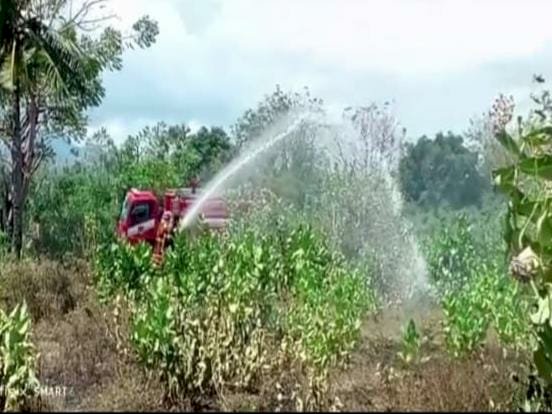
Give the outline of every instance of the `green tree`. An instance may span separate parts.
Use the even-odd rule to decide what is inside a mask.
[[[3,167],[8,194],[3,197],[5,201],[3,217],[7,220],[2,226],[8,228],[13,250],[18,257],[21,253],[23,228],[23,212],[31,180],[43,159],[52,153],[47,140],[54,135],[70,139],[84,137],[86,126],[86,109],[100,105],[105,92],[102,83],[102,73],[106,70],[121,70],[121,54],[126,47],[149,47],[154,41],[158,33],[157,24],[145,16],[133,25],[133,32],[127,36],[109,26],[100,30],[99,24],[108,20],[110,16],[96,17],[91,13],[101,7],[105,0],[88,0],[76,8],[72,0],[2,0],[0,8],[0,89],[0,116],[2,123],[2,142],[9,152],[10,163]]]
[[[129,136],[120,149],[115,151],[120,174],[127,177],[125,186],[152,186],[159,191],[171,186],[185,186],[192,177],[199,176],[206,181],[223,164],[228,161],[232,148],[229,137],[223,129],[218,127],[202,127],[195,133],[191,133],[189,127],[184,124],[170,126],[162,122],[150,127],[146,127],[135,136]]]
[[[405,152],[399,163],[400,182],[403,193],[407,199],[423,206],[438,206],[444,202],[455,208],[460,208],[470,205],[479,205],[484,193],[490,189],[490,184],[482,176],[478,170],[478,155],[464,147],[462,137],[449,132],[446,136],[439,132],[432,141],[424,135],[415,144],[409,143],[405,145]]]

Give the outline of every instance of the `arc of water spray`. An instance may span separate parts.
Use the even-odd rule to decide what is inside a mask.
[[[302,122],[306,120],[309,114],[305,113],[300,115],[285,131],[272,137],[272,138],[255,148],[246,152],[237,159],[231,163],[216,176],[209,184],[199,199],[193,204],[191,209],[187,212],[181,222],[180,229],[186,229],[197,217],[203,204],[214,194],[219,190],[224,183],[252,160],[292,133],[300,126]]]

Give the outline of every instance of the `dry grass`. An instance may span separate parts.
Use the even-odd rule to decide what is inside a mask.
[[[120,410],[125,411],[129,409],[141,411],[164,410],[168,408],[162,401],[163,389],[158,382],[147,380],[145,375],[134,360],[122,350],[129,345],[117,340],[113,327],[110,309],[99,306],[96,298],[90,293],[86,301],[57,321],[44,321],[39,323],[35,330],[36,343],[41,354],[40,363],[40,379],[43,384],[67,386],[68,393],[65,399],[57,398],[50,402],[50,408],[57,410]],[[121,338],[127,338],[125,326],[122,325]]]
[[[492,411],[515,410],[523,389],[512,380],[512,374],[516,373],[521,377],[525,376],[526,356],[509,354],[504,355],[501,348],[491,343],[486,346],[480,353],[463,359],[454,359],[444,351],[438,325],[439,315],[434,313],[418,325],[427,339],[420,351],[421,362],[405,365],[396,354],[400,351],[400,331],[395,328],[396,335],[381,335],[381,331],[389,331],[388,320],[369,321],[365,326],[362,341],[357,352],[353,355],[349,369],[336,373],[333,383],[334,391],[340,400],[344,411]]]
[[[0,269],[0,304],[3,310],[9,311],[14,308],[16,304],[26,301],[32,320],[36,322],[44,318],[51,319],[57,319],[75,308],[84,298],[89,280],[86,263],[77,260],[71,266],[64,266],[57,262],[44,259],[35,261],[23,261],[19,263],[3,263]]]
[[[172,407],[163,400],[163,389],[160,383],[154,380],[148,380],[141,369],[134,364],[125,364],[117,373],[102,384],[93,386],[89,389],[86,397],[80,402],[79,409],[93,411],[169,411],[174,410],[179,411],[183,410],[190,411],[189,407],[184,405],[177,407]]]
[[[90,409],[95,410],[124,410],[131,408],[144,411],[167,410],[167,406],[160,405],[162,387],[154,381],[148,381],[136,363],[129,357],[125,357],[115,334],[111,309],[100,305],[92,286],[89,268],[85,262],[75,261],[70,266],[48,260],[40,260],[35,262],[7,263],[0,270],[0,306],[8,311],[23,300],[27,303],[33,322],[33,340],[39,353],[39,380],[44,387],[64,387],[64,395],[44,396],[38,401],[33,401],[32,410],[50,411]],[[128,338],[128,329],[123,318],[122,323],[118,324],[120,338]]]
[[[424,363],[412,366],[404,370],[394,364],[383,366],[377,363],[369,364],[354,368],[340,376],[336,391],[342,402],[344,411],[376,410],[381,411],[468,411],[511,410],[515,409],[515,399],[520,390],[511,379],[511,372],[518,372],[519,368],[515,362],[505,360],[491,349],[487,349],[479,356],[475,356],[468,359],[455,361],[443,354],[433,354],[432,359]],[[378,358],[374,355],[369,358],[374,361]]]
[[[102,383],[105,379],[111,376],[112,372],[118,361],[114,342],[107,332],[105,324],[100,313],[96,311],[92,311],[87,307],[79,307],[56,321],[45,321],[38,324],[35,329],[35,338],[40,354],[40,382],[51,385],[60,385],[68,387],[70,392],[67,403],[77,405],[88,388]]]

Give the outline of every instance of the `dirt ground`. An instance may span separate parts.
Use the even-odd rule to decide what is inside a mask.
[[[434,310],[427,313],[407,313],[403,310],[390,309],[368,319],[363,326],[362,339],[347,368],[335,372],[332,376],[332,392],[340,401],[342,411],[471,411],[505,410],[514,409],[520,390],[511,379],[512,373],[520,373],[523,369],[522,359],[513,355],[504,356],[500,348],[489,345],[478,354],[463,360],[454,360],[444,352],[439,334],[440,313]],[[167,406],[162,400],[162,388],[160,384],[146,377],[138,365],[118,352],[115,338],[108,328],[109,320],[100,315],[98,307],[94,311],[87,307],[75,311],[53,325],[41,324],[37,329],[38,347],[42,355],[41,381],[52,384],[63,383],[71,389],[66,399],[49,399],[49,409],[69,411],[80,410],[136,410],[161,411],[173,408],[181,410],[192,409],[184,404],[177,407]],[[408,319],[406,315],[413,317],[424,338],[419,362],[405,365],[397,355],[400,349],[401,330]],[[223,405],[213,401],[201,408],[206,411],[222,409],[231,410],[256,410],[267,406],[267,401],[262,401],[265,396],[240,394],[227,396],[227,400]]]
[[[438,308],[412,308],[386,309],[365,322],[359,347],[353,355],[349,366],[334,377],[334,390],[341,402],[343,411],[490,411],[515,409],[524,390],[512,380],[513,373],[523,377],[525,371],[525,356],[512,353],[506,353],[489,338],[488,345],[478,353],[467,358],[456,360],[445,352],[440,328],[441,314]],[[409,319],[413,318],[422,337],[422,344],[418,362],[406,365],[398,356],[401,346],[402,331]]]

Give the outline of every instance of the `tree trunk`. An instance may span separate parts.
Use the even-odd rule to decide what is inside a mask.
[[[12,134],[13,132],[11,153],[12,159],[12,181],[11,185],[13,214],[13,225],[11,237],[12,247],[12,251],[19,260],[22,248],[23,226],[23,167],[20,106],[21,92],[19,79],[16,78],[13,93]]]
[[[10,241],[12,233],[13,226],[13,210],[11,200],[11,196],[9,188],[4,192],[2,194],[3,200],[2,219],[1,230]]]
[[[42,158],[42,154],[37,155],[35,148],[38,126],[39,110],[36,96],[31,92],[27,110],[27,116],[25,121],[22,121],[22,126],[20,130],[22,150],[21,152],[23,176],[22,195],[23,205],[28,198],[27,197],[32,177],[40,165]]]

